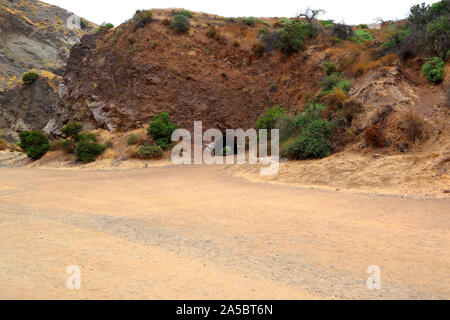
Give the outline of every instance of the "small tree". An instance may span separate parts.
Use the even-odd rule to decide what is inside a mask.
[[[41,158],[49,151],[50,145],[49,141],[45,135],[38,131],[24,131],[19,134],[20,139],[20,143],[18,145],[27,155],[27,156],[33,160],[37,160]]]
[[[80,139],[80,133],[82,130],[83,126],[79,123],[73,122],[69,122],[64,128],[63,126],[62,132],[66,137],[67,138],[71,138],[76,142],[78,142]]]
[[[265,129],[269,130],[274,129],[276,128],[276,124],[278,120],[282,114],[286,113],[285,109],[279,106],[278,106],[270,108],[268,110],[258,118],[256,122],[256,128],[259,129]]]
[[[141,10],[137,10],[135,16],[134,15],[135,30],[139,28],[141,28],[145,27],[148,23],[152,22],[152,12],[148,11]]]
[[[174,123],[170,122],[170,117],[168,113],[164,112],[155,116],[152,122],[151,122],[147,131],[148,135],[152,137],[153,141],[163,149],[165,150],[168,149],[171,141],[172,133],[179,127]]]
[[[37,73],[33,72],[28,72],[23,75],[22,80],[24,84],[31,84],[35,82],[39,76]]]
[[[80,141],[77,145],[75,150],[75,154],[79,160],[85,163],[89,163],[95,161],[96,157],[100,155],[105,151],[106,147],[103,145],[93,141],[89,139],[87,139]]]
[[[182,33],[187,32],[190,28],[190,24],[189,19],[185,16],[180,14],[176,14],[178,15],[175,15],[173,20],[172,27],[175,30]]]
[[[435,57],[430,59],[423,65],[422,71],[426,76],[428,80],[434,83],[438,83],[442,81],[443,77],[444,69],[445,62],[440,58],[439,57]]]

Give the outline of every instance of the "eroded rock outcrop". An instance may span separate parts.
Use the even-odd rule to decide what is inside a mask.
[[[80,20],[72,13],[61,8],[33,0],[0,0],[0,130],[11,140],[17,139],[17,132],[26,129],[42,129],[48,121],[50,116],[50,111],[56,104],[58,97],[56,90],[63,74],[69,55],[71,47],[79,41],[82,35],[96,27],[90,23],[90,29],[82,30],[72,26]],[[24,73],[31,71],[40,74],[40,80],[30,85],[23,85],[21,80]]]

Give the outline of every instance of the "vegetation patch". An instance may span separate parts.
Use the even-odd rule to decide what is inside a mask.
[[[135,24],[135,30],[141,28],[145,27],[148,23],[152,22],[152,12],[148,11],[141,10],[137,10],[135,14],[133,19]]]
[[[190,23],[189,19],[185,16],[180,14],[178,14],[174,16],[172,24],[172,28],[177,31],[183,33],[187,32],[190,28]]]
[[[163,149],[159,146],[139,146],[136,153],[137,157],[143,159],[154,159],[161,158],[163,154]]]
[[[437,57],[434,57],[430,59],[423,65],[422,70],[423,74],[425,75],[430,82],[437,83],[441,82],[443,78],[444,72],[444,67],[445,63],[441,58]]]
[[[24,131],[19,134],[20,140],[18,146],[26,153],[29,158],[33,160],[37,160],[41,158],[48,152],[50,148],[50,144],[48,139],[45,135],[38,131]]]
[[[148,135],[151,136],[154,142],[163,149],[166,150],[169,148],[171,141],[172,134],[178,127],[176,124],[171,122],[169,114],[165,112],[155,116],[153,120],[150,124],[147,130]]]
[[[105,145],[100,144],[95,141],[86,138],[86,139],[81,140],[77,145],[75,151],[75,155],[77,156],[77,160],[87,163],[94,162],[98,156],[102,154],[105,150],[106,149]]]
[[[99,26],[98,32],[101,32],[109,30],[114,28],[114,25],[111,23],[103,23],[103,24]]]
[[[28,72],[24,74],[22,78],[23,83],[27,85],[30,84],[34,83],[38,78],[39,76],[37,73],[33,72]]]

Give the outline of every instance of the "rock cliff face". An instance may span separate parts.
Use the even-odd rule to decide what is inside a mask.
[[[48,120],[47,116],[51,107],[56,105],[58,78],[63,75],[66,63],[72,46],[79,42],[82,35],[95,27],[92,23],[86,30],[79,29],[79,19],[71,13],[63,9],[37,1],[15,0],[0,0],[0,127],[10,139],[17,139],[15,132],[23,128],[34,129],[42,129]],[[23,73],[33,71],[39,74],[42,79],[35,84],[24,86],[21,80]]]
[[[136,29],[132,20],[110,31],[86,36],[72,50],[64,78],[66,95],[60,105],[60,109],[67,108],[64,118],[78,118],[97,127],[113,130],[128,130],[145,126],[156,113],[166,111],[181,127],[192,128],[194,120],[203,120],[204,127],[221,129],[230,128],[247,128],[253,126],[256,119],[267,107],[282,104],[287,108],[297,108],[301,92],[309,92],[312,83],[317,83],[321,74],[301,65],[305,56],[286,57],[273,50],[258,60],[252,53],[252,48],[258,40],[258,31],[263,25],[253,27],[235,23],[229,23],[223,18],[196,13],[188,33],[180,34],[164,23],[164,19],[171,16],[169,11],[153,10],[153,21],[143,28]],[[210,38],[206,34],[212,24],[225,37],[220,41]]]

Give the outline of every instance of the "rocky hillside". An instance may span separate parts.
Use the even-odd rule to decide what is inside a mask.
[[[42,129],[48,121],[48,116],[58,97],[56,93],[58,82],[64,71],[72,46],[78,43],[83,34],[93,29],[96,25],[86,22],[84,30],[77,27],[77,22],[72,13],[58,7],[32,0],[0,0],[0,127],[9,140],[17,140],[16,130],[27,129]],[[31,88],[22,84],[22,74],[33,70],[41,76],[41,80]]]

